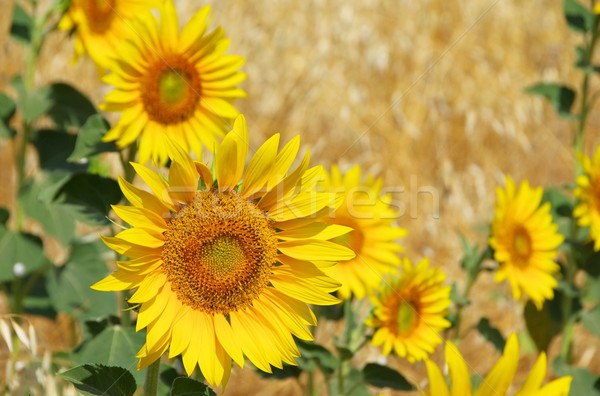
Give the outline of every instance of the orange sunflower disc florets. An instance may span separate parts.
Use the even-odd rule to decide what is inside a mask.
[[[244,199],[235,191],[225,192],[203,191],[197,193],[193,202],[178,212],[176,217],[172,219],[166,232],[163,256],[165,273],[180,301],[194,309],[211,314],[236,311],[249,305],[269,282],[272,265],[276,262],[277,250],[277,239],[266,215],[251,202]]]

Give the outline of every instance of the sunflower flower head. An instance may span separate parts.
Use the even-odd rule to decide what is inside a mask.
[[[469,371],[466,363],[460,352],[451,342],[447,342],[445,349],[446,360],[449,371],[451,385],[450,389],[439,368],[431,360],[426,361],[429,380],[429,390],[428,395],[435,396],[472,396],[472,389]],[[502,356],[483,380],[476,391],[474,396],[506,396],[516,373],[519,361],[519,348],[517,336],[513,333],[509,336]],[[572,377],[568,376],[562,377],[543,385],[546,374],[547,359],[543,351],[538,358],[521,388],[513,396],[568,396]]]
[[[494,277],[498,283],[508,278],[512,289],[514,299],[519,300],[528,296],[539,310],[545,301],[553,298],[553,290],[558,286],[554,275],[559,272],[559,266],[554,261],[557,255],[557,250],[564,238],[557,232],[557,225],[553,223],[549,203],[541,204],[543,188],[532,188],[527,181],[522,182],[518,190],[511,178],[506,176],[506,189],[497,188],[497,202],[489,242],[494,251],[494,259],[499,262],[500,266]]]
[[[112,60],[116,55],[115,49],[120,45],[123,37],[132,34],[130,23],[135,16],[158,6],[161,0],[72,0],[68,9],[59,23],[59,29],[68,31],[75,30],[75,53],[76,59],[87,52],[92,59],[101,70],[105,70],[112,66]]]
[[[245,74],[237,71],[244,62],[243,57],[224,54],[229,44],[221,27],[205,35],[210,8],[206,5],[194,15],[180,33],[176,10],[171,0],[164,0],[160,9],[160,23],[151,12],[142,13],[130,23],[136,34],[127,35],[119,49],[119,57],[110,73],[102,80],[116,88],[106,96],[101,109],[111,112],[121,112],[121,118],[104,137],[104,141],[115,141],[119,149],[134,143],[140,136],[139,149],[139,163],[145,163],[151,159],[160,165],[166,163],[168,157],[166,140],[167,136],[187,151],[193,151],[197,156],[201,155],[203,145],[211,150],[223,136],[238,113],[232,102],[237,98],[245,96],[245,92],[236,86],[245,79]]]
[[[600,147],[599,145],[592,159],[582,154],[578,157],[584,173],[577,178],[577,186],[574,192],[575,197],[578,199],[579,203],[574,210],[574,215],[577,219],[578,226],[589,227],[591,237],[594,242],[594,251],[600,251]]]
[[[357,298],[361,298],[375,289],[380,284],[383,274],[396,272],[400,262],[397,252],[403,251],[401,247],[394,241],[406,235],[406,231],[393,223],[398,214],[390,208],[391,198],[389,194],[381,195],[382,179],[375,179],[369,175],[363,182],[360,167],[356,165],[343,175],[337,166],[333,166],[324,184],[326,189],[340,195],[342,202],[340,206],[334,213],[328,215],[323,219],[328,223],[352,227],[353,231],[336,239],[337,242],[352,249],[356,254],[355,258],[340,263],[328,271],[329,275],[339,281],[342,285],[338,292],[339,296],[344,299],[348,299],[354,294]]]
[[[371,316],[367,319],[367,325],[376,329],[372,339],[373,346],[382,346],[382,352],[386,356],[393,350],[400,356],[405,358],[412,362],[425,359],[442,341],[439,333],[451,325],[445,317],[451,303],[450,296],[451,287],[443,285],[446,275],[438,269],[430,268],[426,258],[413,266],[406,257],[402,262],[401,274],[397,279],[385,284],[379,295],[372,297],[374,308]]]
[[[322,177],[323,167],[308,167],[309,153],[294,170],[289,171],[299,149],[299,138],[294,138],[279,151],[279,135],[274,135],[261,146],[245,167],[249,145],[245,120],[241,115],[215,152],[214,173],[203,163],[193,161],[186,151],[167,139],[167,151],[172,163],[166,180],[142,164],[132,163],[138,175],[148,186],[150,193],[120,179],[121,188],[132,206],[114,206],[115,214],[132,226],[115,236],[102,238],[108,246],[131,260],[117,262],[118,270],[92,286],[95,290],[110,291],[137,289],[129,301],[140,305],[136,330],[146,329],[146,342],[137,355],[140,370],[158,359],[168,350],[170,358],[181,354],[186,372],[191,375],[198,364],[207,382],[212,385],[226,384],[230,374],[232,360],[243,367],[245,355],[258,369],[271,373],[271,366],[282,368],[282,363],[295,364],[294,359],[300,355],[292,335],[304,340],[313,339],[306,325],[316,325],[316,318],[307,304],[324,305],[337,304],[338,300],[329,294],[339,288],[339,283],[327,276],[321,269],[353,257],[353,251],[328,240],[349,232],[350,228],[316,221],[314,214],[337,201],[328,193],[315,193],[315,186]]]

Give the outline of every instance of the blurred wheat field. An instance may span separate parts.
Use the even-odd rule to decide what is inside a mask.
[[[480,227],[492,217],[496,186],[503,184],[503,174],[511,174],[515,180],[529,179],[533,185],[559,185],[572,179],[574,158],[570,149],[571,124],[558,118],[546,102],[523,93],[525,87],[539,81],[567,81],[575,87],[582,77],[573,70],[575,37],[564,23],[561,2],[500,0],[442,1],[369,0],[361,1],[326,0],[301,2],[267,0],[248,2],[224,0],[213,3],[213,26],[222,25],[231,40],[230,52],[246,57],[247,80],[242,86],[249,96],[236,104],[247,117],[253,147],[275,132],[281,132],[284,141],[300,133],[304,149],[310,149],[313,163],[328,166],[339,161],[343,168],[357,163],[384,179],[384,184],[401,192],[393,196],[405,211],[398,223],[410,233],[402,241],[408,256],[415,261],[427,255],[434,266],[442,267],[452,281],[461,281],[459,262],[462,253],[458,232],[483,243],[487,231]],[[78,87],[99,104],[108,89],[99,82],[93,62],[85,58],[72,65],[73,42],[63,33],[53,33],[43,49],[35,82],[66,81]],[[524,329],[520,304],[511,300],[508,285],[495,285],[491,275],[482,275],[473,288],[474,304],[467,309],[463,328],[474,325],[476,319],[485,314],[504,334]],[[8,39],[12,0],[0,0],[0,89],[7,89],[11,77],[23,68],[23,48]],[[276,382],[261,379],[248,368],[234,372],[227,395],[301,394],[299,386],[292,381]],[[487,372],[498,355],[474,330],[466,336],[460,347],[468,363],[481,373]],[[13,206],[15,176],[12,167],[12,145],[0,140],[0,206]],[[600,344],[578,327],[574,363],[600,373]],[[408,379],[426,378],[424,364],[411,365],[391,356],[387,362],[402,369]],[[598,114],[590,114],[585,152],[600,143]],[[203,4],[176,1],[182,23]],[[45,344],[56,349],[68,344],[68,338],[50,331]],[[318,336],[325,342],[337,331],[331,324],[318,329]],[[359,359],[377,361],[379,353],[374,347]],[[532,357],[522,359],[521,374],[534,363]],[[558,352],[555,339],[549,355]],[[61,256],[58,246],[52,254]]]

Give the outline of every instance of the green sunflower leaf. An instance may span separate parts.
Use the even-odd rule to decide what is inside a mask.
[[[89,363],[123,367],[133,371],[133,377],[140,383],[144,381],[145,373],[144,371],[135,370],[138,360],[135,356],[145,341],[145,332],[136,332],[134,327],[124,327],[120,325],[114,325],[106,328],[94,337],[86,341],[71,355],[71,359],[77,364]]]
[[[37,132],[33,137],[32,141],[38,152],[41,169],[48,171],[81,172],[85,172],[87,167],[85,164],[78,164],[70,162],[67,159],[72,152],[75,146],[77,137],[59,130],[46,130],[45,129]]]
[[[102,142],[102,137],[105,135],[109,128],[108,122],[99,114],[94,114],[88,118],[79,131],[74,149],[68,158],[68,161],[73,162],[81,160],[100,153],[116,151],[116,146],[112,143],[108,143]]]
[[[111,209],[111,205],[116,204],[122,199],[122,193],[116,180],[94,174],[84,173],[79,173],[73,175],[63,184],[54,197],[55,201],[60,202],[71,209],[74,217],[78,220],[91,225],[105,225],[109,224],[107,216]]]
[[[600,339],[600,306],[597,306],[592,309],[588,311],[583,311],[581,315],[581,320],[586,329]]]
[[[339,361],[328,349],[318,344],[311,342],[306,342],[301,340],[297,340],[297,345],[302,357],[297,359],[298,365],[305,371],[313,371],[317,368],[320,368],[325,374],[330,374],[339,368]]]
[[[594,15],[590,9],[586,7],[576,0],[564,0],[563,7],[565,18],[569,27],[574,31],[584,33],[590,31],[594,26]]]
[[[524,311],[524,316],[527,329],[529,334],[539,351],[546,351],[550,343],[555,336],[559,334],[562,328],[562,315],[560,312],[560,304],[556,295],[553,301],[546,301],[542,308],[539,312],[531,300],[526,303]]]
[[[572,396],[578,396],[582,395],[589,396],[600,396],[600,377],[583,368],[575,368],[565,362],[562,358],[558,357],[553,361],[552,366],[554,375],[559,376],[571,376],[572,378],[569,395]]]
[[[0,207],[0,225],[6,225],[7,222],[10,217],[10,213],[7,208],[3,207]]]
[[[216,394],[211,388],[204,384],[194,380],[190,378],[182,377],[177,377],[174,381],[172,386],[170,395],[173,396],[192,396],[190,395],[216,396]]]
[[[0,138],[12,138],[14,135],[14,131],[10,127],[10,121],[16,110],[16,105],[12,98],[1,92],[0,93]]]
[[[49,265],[49,261],[45,256],[41,239],[30,234],[13,232],[7,229],[4,225],[0,225],[0,282],[4,282],[12,280],[15,276],[15,270],[21,276],[28,274],[46,265]]]
[[[101,241],[97,240],[93,242],[73,244],[70,256],[65,264],[52,270],[47,277],[47,288],[52,304],[56,311],[66,312],[81,320],[84,320],[107,316],[115,311],[117,302],[115,293],[104,293],[90,289],[91,285],[105,277],[109,273],[103,256],[108,250]]]
[[[415,389],[413,385],[409,383],[404,376],[392,368],[374,363],[367,363],[362,370],[362,374],[365,382],[370,385],[380,388],[389,388],[404,391],[410,391]]]
[[[10,83],[17,92],[17,97],[16,104],[17,108],[22,114],[25,122],[30,123],[34,121],[47,112],[52,107],[52,103],[48,94],[48,86],[33,90],[27,90],[21,76],[16,76]]]
[[[54,200],[55,194],[68,179],[68,175],[61,172],[44,172],[39,180],[32,181],[24,186],[19,193],[19,200],[27,216],[39,223],[47,234],[52,236],[64,245],[68,245],[75,235],[75,220],[72,213],[72,209],[66,207],[61,203]]]
[[[34,21],[32,17],[17,3],[13,7],[12,22],[10,29],[10,34],[12,38],[24,44],[28,44],[31,40],[31,32],[33,27]]]
[[[571,109],[575,100],[576,94],[574,90],[567,86],[554,83],[539,83],[526,88],[525,92],[538,96],[540,96],[548,100],[560,117],[571,119],[577,117],[571,113]]]
[[[46,88],[47,96],[51,103],[50,107],[47,111],[48,116],[53,120],[57,128],[67,130],[72,128],[77,129],[83,126],[91,115],[97,114],[97,110],[88,97],[72,86],[64,83],[54,83]]]
[[[498,329],[492,326],[488,318],[481,318],[476,327],[479,332],[488,342],[492,343],[497,350],[501,353],[504,351],[505,341],[502,335]]]
[[[75,385],[76,388],[84,394],[93,395],[132,396],[135,392],[137,387],[136,382],[129,371],[121,367],[114,367],[97,364],[84,364],[59,373],[59,375]]]

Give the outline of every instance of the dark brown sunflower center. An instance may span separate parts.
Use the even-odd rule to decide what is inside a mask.
[[[83,10],[86,15],[88,24],[90,30],[96,33],[103,33],[110,27],[112,20],[116,17],[115,8],[115,0],[87,0],[82,3]]]
[[[165,234],[165,243],[163,252],[164,270],[174,292],[182,303],[202,312],[223,314],[246,307],[257,297],[268,283],[271,275],[271,267],[275,263],[277,254],[277,239],[274,231],[264,213],[252,203],[244,199],[236,192],[218,193],[205,191],[197,193],[193,202],[177,213],[176,217],[172,219]]]
[[[197,70],[186,58],[180,55],[172,55],[159,59],[150,65],[145,76],[142,81],[143,88],[142,101],[150,118],[161,124],[175,124],[189,119],[194,113],[200,100],[201,84]]]
[[[513,252],[516,259],[524,261],[528,260],[531,254],[532,250],[532,242],[529,233],[526,229],[522,227],[518,227],[514,232],[513,241]]]

